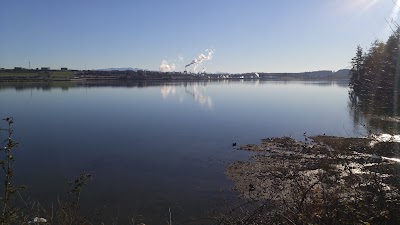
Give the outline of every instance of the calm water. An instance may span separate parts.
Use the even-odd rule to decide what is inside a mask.
[[[30,186],[26,194],[45,203],[56,201],[57,196],[65,192],[65,183],[84,172],[91,172],[95,178],[83,192],[82,208],[105,208],[108,214],[119,215],[121,221],[128,219],[128,214],[159,215],[163,221],[169,206],[177,213],[197,216],[202,208],[207,208],[208,203],[220,195],[219,190],[229,191],[233,184],[224,176],[224,168],[227,162],[246,158],[248,153],[233,149],[231,144],[258,143],[261,138],[286,135],[301,138],[303,133],[349,136],[358,134],[358,126],[354,125],[348,109],[348,97],[347,84],[323,81],[250,81],[220,82],[170,83],[113,83],[85,85],[62,83],[51,86],[40,84],[3,84],[0,89],[0,117],[13,116],[15,120],[15,137],[21,144],[17,154],[16,171],[18,182]]]

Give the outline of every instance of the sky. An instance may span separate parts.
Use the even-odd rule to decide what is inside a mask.
[[[73,69],[95,69],[115,67],[130,67],[151,70],[159,70],[162,63],[171,67],[163,67],[183,72],[185,66],[202,54],[208,57],[207,49],[213,51],[210,59],[204,60],[198,68],[211,72],[228,72],[232,73],[255,72],[297,72],[321,70],[337,70],[349,67],[349,62],[355,54],[357,45],[367,48],[376,39],[385,40],[391,32],[386,20],[397,20],[398,7],[393,3],[400,0],[251,0],[205,0],[199,1],[177,0],[120,0],[116,1],[88,0],[71,0],[65,1],[43,0],[2,0],[0,4],[0,68],[11,68],[18,66],[28,68],[30,62],[31,68],[48,67],[55,69],[66,67]]]

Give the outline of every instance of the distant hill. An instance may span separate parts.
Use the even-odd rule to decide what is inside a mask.
[[[327,70],[315,71],[310,72],[298,73],[296,74],[300,77],[313,78],[323,78],[338,79],[342,79],[349,78],[349,69],[343,69],[336,71],[337,72]]]
[[[137,68],[125,67],[127,68],[110,68],[98,69],[98,71],[126,71],[128,70],[133,71],[137,71],[141,69]]]
[[[307,72],[301,73],[297,73],[298,77],[299,76],[314,78],[348,78],[349,72],[351,70],[347,69],[342,69],[335,72],[335,71],[326,70]]]
[[[340,70],[339,70],[333,73],[333,77],[338,78],[349,78],[349,74],[350,70],[348,69],[342,69]]]

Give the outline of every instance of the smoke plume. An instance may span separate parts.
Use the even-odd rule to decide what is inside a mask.
[[[211,60],[213,56],[214,51],[212,50],[206,49],[207,55],[201,54],[195,59],[185,66],[185,71],[186,69],[186,68],[192,65],[194,65],[193,71],[196,71],[196,69],[200,63],[206,60]]]
[[[169,72],[174,71],[176,67],[174,63],[168,64],[169,63],[165,60],[162,60],[162,61],[159,68],[161,72]]]

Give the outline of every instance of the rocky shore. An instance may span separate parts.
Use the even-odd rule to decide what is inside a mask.
[[[235,182],[235,189],[245,201],[257,204],[256,212],[251,221],[255,223],[312,224],[400,224],[400,217],[398,213],[400,209],[400,164],[397,160],[400,155],[400,143],[392,141],[382,142],[373,137],[369,138],[346,138],[321,135],[323,136],[305,137],[305,141],[298,141],[288,137],[262,139],[260,144],[251,144],[240,146],[237,150],[253,151],[258,153],[248,161],[240,161],[230,164],[226,170],[227,176]]]

